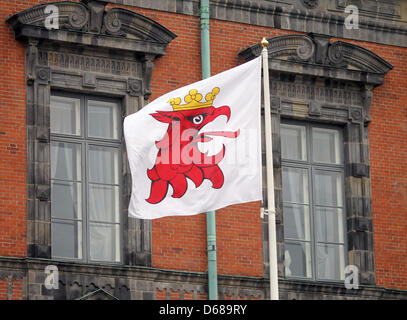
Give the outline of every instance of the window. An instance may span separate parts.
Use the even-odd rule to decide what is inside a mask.
[[[88,96],[52,93],[50,103],[51,141],[51,250],[53,258],[73,259],[82,261],[121,262],[121,229],[120,225],[121,199],[121,129],[120,104],[116,100]]]
[[[285,251],[285,272],[287,277],[318,280],[344,280],[345,253],[344,226],[345,217],[344,194],[344,176],[342,132],[339,128],[318,125],[304,124],[297,122],[287,122],[281,124],[281,139],[282,161],[284,231]]]

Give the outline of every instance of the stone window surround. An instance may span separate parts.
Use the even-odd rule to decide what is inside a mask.
[[[361,284],[372,285],[376,283],[375,276],[371,195],[369,153],[369,135],[370,109],[374,87],[382,84],[384,76],[394,67],[371,51],[356,45],[341,41],[331,42],[329,36],[311,33],[306,35],[291,35],[279,36],[269,39],[268,53],[269,61],[274,173],[278,267],[279,278],[285,278],[284,267],[284,232],[282,204],[282,180],[280,124],[282,119],[290,119],[332,124],[343,128],[344,144],[345,186],[347,262],[359,267],[359,279]],[[264,277],[268,278],[269,273],[268,242],[268,219],[266,215],[262,220]],[[239,52],[239,56],[247,61],[261,54],[261,44],[255,44]]]
[[[51,259],[50,176],[50,98],[51,90],[57,90],[117,98],[122,101],[121,119],[145,105],[151,93],[150,86],[154,60],[165,54],[166,47],[176,35],[151,19],[125,9],[115,8],[105,11],[106,2],[95,0],[84,0],[80,2],[70,2],[52,3],[59,8],[60,18],[58,30],[48,30],[43,26],[47,15],[43,12],[47,4],[38,5],[14,15],[7,20],[14,30],[16,39],[24,42],[26,46],[27,146],[27,257]],[[122,135],[122,171],[123,191],[122,197],[123,207],[123,264],[128,265],[136,265],[151,266],[151,222],[128,217],[127,210],[131,192],[131,176],[128,164],[124,140]]]

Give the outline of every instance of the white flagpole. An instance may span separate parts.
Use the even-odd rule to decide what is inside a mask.
[[[265,118],[265,131],[266,153],[267,186],[267,200],[268,206],[266,212],[268,216],[269,253],[269,263],[270,285],[270,300],[279,300],[278,281],[278,274],[276,233],[275,212],[274,185],[273,163],[272,144],[271,116],[270,105],[269,81],[268,58],[268,52],[267,48],[269,43],[264,37],[261,43],[262,47],[263,73],[264,102]]]

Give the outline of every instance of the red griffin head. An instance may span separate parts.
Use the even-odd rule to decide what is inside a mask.
[[[146,201],[153,204],[161,202],[166,197],[169,184],[173,188],[172,198],[180,198],[185,194],[188,185],[186,178],[191,179],[198,188],[205,179],[211,180],[213,188],[217,189],[221,188],[224,182],[224,176],[218,165],[225,155],[225,145],[218,154],[210,156],[200,151],[197,145],[198,142],[208,142],[212,140],[212,136],[219,136],[235,138],[239,135],[239,130],[235,132],[225,131],[218,131],[200,132],[204,126],[222,115],[226,116],[228,121],[232,113],[227,105],[216,108],[211,104],[221,89],[215,88],[205,96],[206,102],[200,102],[203,96],[195,90],[190,90],[188,95],[184,99],[186,104],[180,106],[181,98],[176,98],[169,101],[175,111],[158,111],[151,114],[156,120],[168,124],[167,132],[161,140],[155,142],[159,150],[154,167],[147,170],[148,177],[152,181],[150,195]]]

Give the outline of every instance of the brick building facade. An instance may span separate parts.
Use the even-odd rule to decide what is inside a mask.
[[[269,39],[270,90],[272,103],[273,151],[275,185],[280,298],[288,299],[407,299],[407,287],[407,105],[407,2],[400,0],[375,1],[235,0],[210,0],[211,73],[216,74],[259,56],[261,37]],[[0,3],[0,182],[0,299],[78,299],[90,293],[106,293],[99,298],[140,299],[207,299],[206,223],[204,214],[145,221],[126,217],[131,188],[131,181],[122,134],[107,144],[120,150],[120,211],[117,259],[113,261],[92,261],[91,235],[84,231],[80,247],[70,259],[56,258],[52,233],[58,220],[51,209],[56,207],[52,153],[58,143],[96,144],[100,147],[104,141],[68,138],[53,132],[52,113],[54,97],[78,99],[78,106],[91,110],[90,101],[110,99],[119,105],[119,119],[136,111],[148,102],[165,93],[201,79],[199,0],[172,0],[154,1],[124,0],[102,1],[93,0],[54,2],[60,14],[59,29],[45,29],[47,1],[22,1],[10,0]],[[260,202],[232,206],[217,211],[216,218],[219,294],[221,299],[267,299],[269,295],[267,217],[260,216]],[[314,233],[303,239],[289,240],[288,201],[283,189],[287,182],[285,172],[297,164],[310,175],[307,185],[316,187],[316,172],[334,172],[343,179],[336,189],[344,201],[334,209],[343,216],[342,239],[334,244],[343,251],[341,265],[356,265],[359,269],[360,285],[358,291],[344,288],[342,272],[337,278],[324,276],[319,266],[318,199],[313,192],[305,205]],[[297,163],[286,158],[285,130],[304,128],[303,132],[339,132],[340,161],[324,167],[311,162]],[[287,257],[289,244],[302,244],[304,259],[304,276],[292,276],[297,267],[289,268]],[[359,7],[359,29],[344,28],[345,6],[357,3]],[[44,285],[46,265],[57,265],[59,272],[59,289],[48,290]],[[71,220],[79,225],[92,224],[83,219],[89,209],[84,209],[82,219]],[[79,184],[85,186],[85,179],[76,178]],[[304,133],[304,141],[313,137]]]

